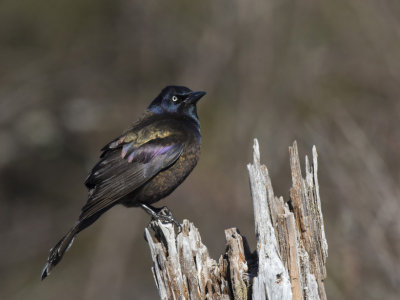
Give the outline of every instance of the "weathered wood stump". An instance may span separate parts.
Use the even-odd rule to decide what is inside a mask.
[[[217,261],[209,257],[207,248],[202,242],[197,228],[187,220],[183,221],[181,233],[176,234],[173,225],[155,221],[144,231],[150,247],[153,264],[152,269],[159,294],[162,299],[326,299],[324,284],[326,276],[326,262],[328,246],[325,236],[317,175],[318,167],[316,150],[313,146],[311,165],[306,155],[305,164],[305,179],[301,174],[300,164],[296,141],[289,149],[293,184],[290,193],[290,199],[287,204],[282,198],[275,197],[267,168],[260,164],[260,156],[258,143],[255,139],[254,146],[253,163],[248,165],[255,218],[255,229],[257,240],[257,250],[252,253],[245,239],[235,227],[225,230],[227,248],[225,252]],[[150,235],[150,230],[154,231],[154,236]]]

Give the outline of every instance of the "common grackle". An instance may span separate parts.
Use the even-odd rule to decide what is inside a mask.
[[[58,264],[78,233],[95,222],[101,215],[116,204],[122,204],[127,207],[141,207],[154,217],[166,221],[176,223],[171,214],[166,214],[163,209],[156,208],[150,205],[172,193],[177,186],[183,182],[195,166],[199,158],[201,141],[200,126],[195,105],[199,99],[204,96],[206,92],[193,92],[189,88],[181,86],[166,86],[152,102],[140,119],[127,131],[120,136],[103,147],[99,162],[94,167],[87,178],[85,184],[89,191],[88,199],[82,210],[78,220],[68,233],[52,248],[42,273],[42,279],[46,278],[54,266]]]

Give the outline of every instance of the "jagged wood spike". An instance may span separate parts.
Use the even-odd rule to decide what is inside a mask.
[[[289,149],[293,185],[290,191],[290,203],[285,202],[282,197],[275,197],[267,168],[260,163],[260,154],[257,140],[255,139],[253,163],[248,165],[255,218],[255,228],[257,240],[257,251],[251,253],[245,238],[234,228],[225,230],[227,249],[217,262],[209,257],[207,248],[202,242],[198,229],[189,220],[184,220],[181,233],[176,234],[173,225],[154,220],[145,231],[153,262],[152,270],[161,299],[322,299],[326,299],[324,284],[326,276],[326,263],[328,246],[325,235],[317,174],[318,168],[317,153],[314,145],[312,155],[312,163],[306,156],[305,163],[305,178],[302,177],[296,141]]]

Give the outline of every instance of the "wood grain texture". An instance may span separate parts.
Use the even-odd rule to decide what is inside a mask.
[[[247,299],[249,282],[248,277],[248,269],[245,248],[249,247],[243,242],[242,237],[236,229],[229,229],[225,232],[227,244],[226,253],[219,258],[218,262],[209,257],[208,251],[202,242],[197,228],[187,220],[183,220],[182,232],[176,235],[173,226],[169,224],[163,224],[159,221],[152,222],[150,227],[155,233],[154,238],[150,233],[149,228],[145,229],[146,238],[149,244],[153,263],[152,269],[159,293],[161,299]]]
[[[153,272],[159,294],[161,299],[312,299],[326,299],[324,284],[326,277],[326,261],[328,253],[328,247],[325,235],[317,174],[318,170],[317,153],[314,146],[312,153],[312,164],[305,158],[305,178],[302,177],[296,141],[289,149],[292,180],[289,203],[282,198],[275,197],[267,168],[260,163],[260,154],[257,139],[253,147],[253,163],[248,165],[255,220],[255,232],[257,240],[257,248],[252,254],[245,239],[235,227],[225,230],[226,250],[217,261],[209,257],[207,248],[201,241],[201,237],[196,227],[189,220],[184,220],[181,233],[176,234],[172,225],[153,220],[145,232],[150,248],[153,264]],[[150,231],[154,232],[153,237]]]
[[[254,278],[252,290],[254,299],[292,299],[292,292],[288,273],[280,256],[277,236],[274,229],[272,221],[276,216],[275,214],[271,215],[270,207],[274,202],[274,195],[267,168],[260,164],[260,155],[258,141],[255,139],[253,149],[253,164],[249,164],[248,167],[250,178],[250,183],[253,202],[255,221],[255,228],[257,239],[258,266],[258,276]]]

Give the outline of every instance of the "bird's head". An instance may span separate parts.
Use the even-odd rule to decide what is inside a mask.
[[[183,86],[166,86],[161,92],[153,101],[148,108],[152,112],[161,114],[162,113],[175,113],[184,114],[197,119],[197,115],[196,104],[199,99],[203,97],[206,93],[202,91],[194,92],[188,88]]]

